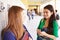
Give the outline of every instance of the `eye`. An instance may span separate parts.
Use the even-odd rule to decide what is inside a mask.
[[[42,13],[47,13],[45,14],[49,13],[46,11]]]

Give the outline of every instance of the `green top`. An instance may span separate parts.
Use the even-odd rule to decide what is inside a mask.
[[[54,20],[53,23],[53,35],[56,37],[58,37],[58,24],[56,20]],[[45,24],[45,20],[43,19],[42,19],[39,24],[38,29],[40,29],[41,30]]]

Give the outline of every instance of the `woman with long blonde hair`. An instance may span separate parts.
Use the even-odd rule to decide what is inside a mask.
[[[3,32],[3,40],[24,40],[23,36],[24,38],[25,30],[22,23],[22,11],[23,11],[23,8],[17,6],[13,6],[8,10],[8,24],[7,27],[4,29],[4,32]],[[26,38],[26,40],[29,40],[29,38],[28,38],[28,34],[26,35],[27,38]],[[27,33],[28,33],[28,32]]]

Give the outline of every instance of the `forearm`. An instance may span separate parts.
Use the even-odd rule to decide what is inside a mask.
[[[40,32],[45,36],[51,38],[55,40],[57,38],[53,35],[51,35],[44,32]]]
[[[55,40],[57,38],[53,35],[48,34],[45,32],[40,31],[42,30],[37,29],[37,32],[39,36],[45,36],[51,38]]]
[[[41,34],[41,30],[39,29],[37,29],[37,33],[39,36],[43,36],[43,34]]]
[[[52,35],[47,34],[49,35],[47,37],[51,38],[56,40],[56,37]]]

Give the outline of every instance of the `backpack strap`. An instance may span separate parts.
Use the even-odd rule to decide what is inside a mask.
[[[32,40],[34,39],[32,37],[25,26],[25,25],[22,26],[25,28],[29,35],[30,38],[31,36]]]

